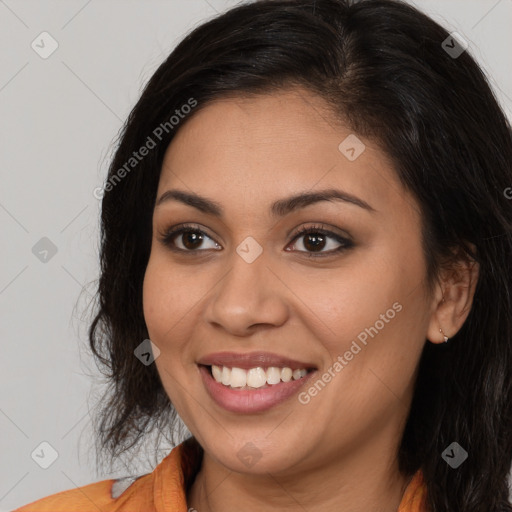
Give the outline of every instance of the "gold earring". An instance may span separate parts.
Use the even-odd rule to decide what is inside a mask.
[[[444,343],[448,342],[448,338],[449,339],[446,335],[445,336],[441,328],[439,329],[442,334],[444,338]]]

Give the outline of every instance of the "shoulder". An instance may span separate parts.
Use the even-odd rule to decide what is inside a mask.
[[[104,512],[123,512],[123,505],[128,505],[131,511],[135,511],[134,506],[151,504],[153,495],[152,474],[138,476],[133,476],[117,479],[110,479],[63,491],[37,500],[12,511],[15,512],[71,512],[89,512],[93,510],[100,510]]]
[[[201,454],[198,443],[192,438],[175,447],[157,466],[152,473],[122,478],[105,480],[80,487],[60,492],[25,505],[12,512],[93,512],[154,512],[158,510],[186,510],[186,488],[201,462]]]

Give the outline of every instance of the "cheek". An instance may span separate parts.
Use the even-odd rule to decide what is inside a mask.
[[[333,271],[325,281],[296,280],[304,286],[302,291],[296,286],[293,291],[300,297],[307,297],[307,303],[311,308],[317,318],[318,328],[314,330],[319,333],[324,345],[333,356],[344,352],[349,349],[351,341],[367,328],[373,325],[380,320],[380,316],[390,310],[388,317],[394,317],[396,312],[393,308],[393,304],[402,299],[400,280],[404,278],[397,274],[397,269],[380,260],[379,265],[361,258],[355,265]]]
[[[306,391],[311,396],[310,408],[326,422],[335,425],[343,424],[347,431],[347,435],[357,435],[356,431],[350,434],[352,426],[347,425],[347,411],[351,411],[351,425],[373,425],[377,422],[384,421],[406,402],[406,398],[422,348],[421,317],[422,301],[420,291],[413,297],[405,285],[406,276],[389,273],[380,277],[380,282],[376,282],[377,274],[369,271],[363,280],[361,277],[343,280],[343,289],[327,295],[316,290],[314,295],[310,296],[317,315],[317,339],[325,350],[323,373],[319,378],[326,377],[329,383],[325,387],[319,386],[320,392],[310,388]]]
[[[159,256],[152,253],[146,269],[143,285],[143,311],[150,338],[163,348],[167,340],[171,338],[176,325],[185,312],[186,308],[190,309],[187,298],[187,288],[177,272],[172,271],[172,267]]]
[[[143,310],[145,320],[151,339],[156,341],[157,335],[162,329],[162,323],[164,318],[162,305],[167,302],[166,291],[167,287],[162,282],[159,278],[159,273],[158,266],[155,262],[155,260],[151,255],[145,274],[143,284]]]
[[[189,295],[191,287],[186,285],[186,281],[166,259],[160,255],[152,253],[146,269],[143,285],[143,306],[144,316],[150,340],[156,344],[160,351],[159,356],[154,360],[164,388],[172,403],[178,408],[182,408],[183,397],[180,392],[184,381],[188,378],[183,359],[188,346],[186,342],[189,338],[189,324],[186,320],[192,307],[189,303],[198,301]]]
[[[379,369],[390,379],[398,376],[404,364],[410,366],[401,375],[407,374],[413,367],[424,340],[423,334],[426,305],[423,294],[424,263],[421,251],[410,246],[406,255],[394,249],[393,245],[382,246],[359,256],[350,266],[350,271],[345,270],[331,274],[328,281],[316,283],[302,280],[303,290],[294,289],[297,295],[309,297],[307,302],[315,314],[312,318],[316,325],[309,327],[314,331],[332,361],[336,361],[339,355],[347,360],[347,367],[343,373],[355,375],[366,374],[369,368]]]
[[[352,370],[359,373],[366,365],[373,363],[374,358],[378,358],[381,362],[389,360],[391,353],[396,352],[400,329],[404,309],[398,294],[389,289],[372,289],[369,294],[359,280],[358,286],[346,294],[328,297],[315,298],[316,312],[324,325],[330,328],[320,328],[319,340],[332,360],[336,361],[339,357],[343,357]]]
[[[191,339],[192,332],[197,323],[197,315],[199,314],[201,298],[205,296],[211,287],[211,271],[209,278],[194,265],[179,265],[170,261],[169,256],[162,251],[156,250],[151,255],[145,273],[143,285],[143,312],[150,339],[156,343],[165,357],[174,355],[178,352],[183,352],[187,345],[187,340]]]

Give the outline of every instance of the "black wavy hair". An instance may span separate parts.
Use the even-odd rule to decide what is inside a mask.
[[[267,94],[298,85],[321,97],[353,132],[376,142],[389,156],[404,187],[414,195],[421,209],[429,290],[454,256],[478,262],[480,269],[473,304],[463,327],[445,344],[425,343],[419,364],[412,404],[397,456],[402,474],[411,475],[421,467],[428,490],[428,504],[432,512],[511,512],[507,480],[512,460],[512,264],[512,204],[506,191],[512,184],[512,138],[509,124],[482,70],[467,50],[457,57],[446,50],[448,31],[415,8],[398,0],[265,0],[241,4],[195,28],[177,46],[149,80],[120,133],[102,197],[100,267],[96,309],[89,330],[89,343],[99,366],[110,384],[95,420],[98,452],[112,460],[134,447],[151,431],[171,433],[178,417],[165,392],[154,364],[145,367],[134,355],[135,347],[149,337],[143,314],[142,285],[151,247],[153,211],[164,153],[176,132],[209,102],[235,95]],[[440,455],[455,440],[470,454],[459,468],[451,469]],[[142,146],[149,146],[149,136],[155,146],[128,168],[127,163]],[[170,118],[180,112],[179,124]]]

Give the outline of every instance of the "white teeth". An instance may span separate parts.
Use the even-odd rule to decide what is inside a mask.
[[[238,368],[235,367],[231,369],[231,373],[230,384],[233,387],[242,387],[246,385],[247,383],[247,373],[245,370]]]
[[[294,380],[297,380],[303,377],[307,374],[307,371],[304,369],[296,369],[298,370],[294,370],[292,375]]]
[[[245,387],[256,388],[260,388],[269,385],[275,385],[281,382],[290,382],[292,379],[297,380],[307,375],[308,371],[304,369],[293,370],[288,367],[281,368],[275,367],[270,367],[266,369],[259,367],[252,368],[248,370],[235,367],[231,368],[223,366],[212,365],[212,375],[216,381],[226,386],[230,386],[233,388],[241,388]]]
[[[222,382],[222,376],[223,372],[221,368],[219,366],[213,365],[212,366],[212,372],[214,379],[218,382]],[[229,371],[229,367],[227,370]]]
[[[292,376],[292,371],[290,368],[284,367],[286,368],[282,368],[280,377],[283,382],[288,382],[291,380]]]
[[[266,384],[267,376],[265,371],[260,367],[250,369],[247,373],[247,385],[254,388],[258,388],[263,386]]]
[[[266,376],[266,382],[270,385],[278,384],[280,382],[281,378],[281,369],[276,367],[270,367],[267,369]]]
[[[226,386],[230,385],[231,379],[231,369],[227,367],[223,366],[222,369],[222,375],[221,380],[222,384],[226,385]]]

